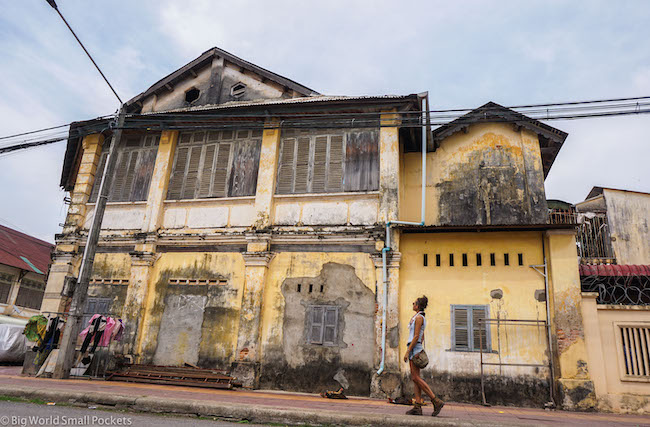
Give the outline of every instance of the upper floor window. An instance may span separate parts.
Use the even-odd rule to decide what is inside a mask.
[[[261,130],[225,130],[221,131],[206,131],[186,132],[180,133],[167,195],[169,200],[221,197],[254,196],[256,190],[262,134]]]
[[[276,192],[278,194],[289,194],[335,192],[372,191],[379,189],[379,158],[378,145],[379,133],[376,129],[370,130],[353,129],[349,130],[334,129],[326,130],[295,130],[289,129],[282,132]]]
[[[27,279],[23,279],[20,284],[15,304],[18,306],[25,307],[37,310],[40,310],[45,290],[45,283]]]
[[[117,150],[117,161],[108,200],[110,202],[143,201],[147,199],[160,137],[160,134],[134,134],[132,135],[123,135],[121,146]],[[89,201],[94,203],[97,199],[100,184],[106,163],[110,142],[106,141],[103,148]]]

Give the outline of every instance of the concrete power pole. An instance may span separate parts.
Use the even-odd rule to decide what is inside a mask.
[[[70,311],[60,344],[59,351],[53,375],[54,378],[68,378],[74,361],[76,343],[80,328],[81,319],[86,305],[89,280],[91,275],[102,222],[117,158],[117,148],[120,144],[122,132],[124,126],[126,111],[126,106],[90,54],[70,26],[59,10],[55,0],[46,0],[49,5],[56,11],[73,35],[120,103],[120,108],[117,118],[117,123],[113,123],[113,132],[108,156],[99,189],[99,194],[84,251],[77,283],[74,287]]]

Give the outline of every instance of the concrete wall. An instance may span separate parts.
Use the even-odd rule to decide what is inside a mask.
[[[443,140],[437,151],[427,154],[427,183],[426,198],[427,202],[426,223],[432,225],[489,225],[512,224],[545,224],[547,217],[547,208],[544,187],[544,177],[538,138],[535,134],[522,128],[518,131],[510,124],[471,124],[467,133],[459,132]],[[421,153],[405,153],[404,158],[404,183],[403,200],[400,206],[400,218],[404,220],[420,221],[421,185]]]
[[[650,194],[608,189],[604,189],[604,196],[607,208],[607,215],[614,254],[618,264],[650,264]]]
[[[480,402],[480,352],[462,352],[452,350],[451,305],[488,305],[490,318],[511,319],[546,320],[546,305],[536,299],[536,293],[544,289],[544,278],[529,266],[543,264],[542,235],[538,232],[489,232],[485,233],[449,233],[403,234],[400,240],[402,259],[399,290],[400,356],[406,352],[408,335],[407,326],[413,314],[412,301],[425,294],[430,301],[426,313],[425,347],[430,360],[429,366],[423,370],[423,375],[432,385],[433,390],[451,400]],[[485,366],[487,380],[486,391],[488,403],[496,404],[517,401],[521,404],[537,405],[549,401],[549,370],[544,368]],[[483,355],[486,362],[548,364],[546,329],[542,326],[502,326],[491,326],[491,353]],[[408,373],[408,365],[400,360],[400,368],[405,377]],[[510,253],[510,266],[504,266],[504,253]],[[490,266],[490,253],[496,254],[496,266]],[[476,253],[482,254],[482,267],[476,264]],[[468,266],[462,266],[462,256],[468,254]],[[442,266],[436,266],[436,254],[441,254]],[[524,266],[518,265],[518,253],[523,254]],[[454,266],[449,266],[449,254],[454,254]],[[501,290],[501,299],[494,298],[494,290]],[[428,254],[428,266],[423,265],[423,254]],[[413,386],[407,381],[407,388]]]
[[[379,204],[379,192],[361,193],[343,193],[295,195],[275,195],[274,200],[274,224],[279,225],[373,225],[378,222]]]
[[[596,304],[597,293],[582,293],[585,336],[592,376],[599,409],[608,411],[643,414],[650,414],[650,373],[646,367],[645,375],[628,375],[626,368],[625,348],[621,328],[628,327],[645,328],[645,341],[641,337],[637,350],[645,343],[647,356],[650,334],[650,307],[642,306],[626,306],[600,305]],[[640,354],[640,359],[648,363]]]

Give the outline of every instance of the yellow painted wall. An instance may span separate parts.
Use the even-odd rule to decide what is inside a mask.
[[[479,353],[451,351],[451,305],[488,305],[490,318],[546,320],[545,304],[534,299],[535,290],[544,289],[544,278],[528,265],[543,263],[540,232],[488,232],[484,233],[451,233],[403,234],[401,240],[402,260],[400,274],[400,356],[407,352],[408,324],[413,314],[412,301],[425,294],[430,301],[426,311],[427,327],[425,333],[425,347],[430,359],[430,367],[437,372],[450,372],[480,375]],[[543,327],[533,326],[512,326],[497,328],[493,326],[491,330],[491,345],[493,350],[501,349],[501,353],[483,356],[485,361],[507,363],[548,363],[544,354],[546,349],[546,333]],[[512,376],[525,373],[534,374],[533,368],[504,367],[502,371],[503,375]],[[500,300],[491,298],[490,293],[492,289],[501,289],[504,297]],[[462,265],[462,253],[468,253],[468,267]],[[482,253],[482,266],[476,266],[476,253]],[[496,253],[496,266],[490,266],[490,253]],[[510,266],[504,266],[504,253],[510,253]],[[441,254],[442,266],[436,267],[436,254]],[[454,253],[454,267],[449,266],[449,253]],[[499,369],[495,367],[486,367],[486,372],[498,373]],[[542,369],[537,375],[544,378],[548,375],[548,370]],[[423,267],[423,256],[428,253],[428,267]],[[523,266],[518,265],[518,253],[523,253]],[[408,372],[408,366],[402,362],[402,372]]]
[[[472,170],[478,169],[481,158],[488,162],[503,155],[517,160],[511,164],[519,175],[528,170],[528,185],[531,192],[543,192],[543,173],[539,143],[535,134],[523,128],[516,132],[512,124],[494,123],[471,124],[467,133],[459,132],[443,140],[440,146],[435,152],[427,153],[426,201],[426,225],[440,225],[440,200],[443,189],[440,185],[446,182],[463,182],[469,180],[465,172],[468,168]],[[421,186],[422,162],[421,153],[404,153],[402,176],[404,186],[400,203],[400,219],[407,221],[421,221]],[[524,185],[515,194],[525,203]],[[476,187],[479,182],[472,182],[467,184]]]

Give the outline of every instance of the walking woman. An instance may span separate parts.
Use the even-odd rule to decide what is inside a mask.
[[[411,373],[411,378],[414,384],[415,394],[415,400],[414,407],[405,413],[408,415],[422,415],[422,403],[423,405],[422,391],[430,398],[433,404],[433,411],[432,416],[437,416],[440,412],[444,405],[443,401],[435,396],[430,388],[420,375],[420,368],[416,366],[413,360],[414,356],[418,354],[424,350],[422,343],[426,326],[426,320],[424,311],[428,304],[428,299],[425,295],[413,301],[413,309],[416,313],[411,319],[409,323],[409,330],[408,347],[404,359],[405,362],[409,362]]]

